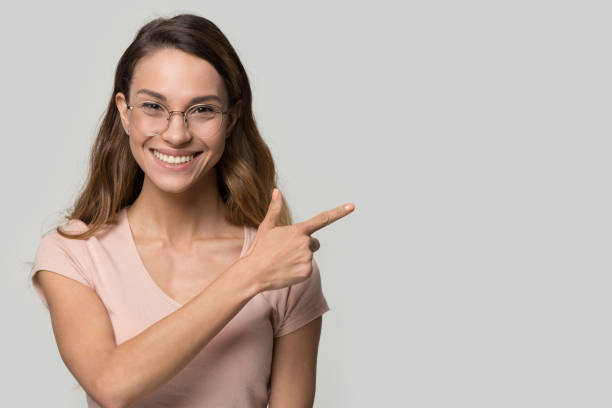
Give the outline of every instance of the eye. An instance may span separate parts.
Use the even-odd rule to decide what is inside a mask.
[[[218,108],[212,105],[196,105],[189,110],[188,117],[194,120],[209,120],[215,118]]]
[[[164,106],[154,102],[150,101],[140,102],[141,111],[147,115],[157,118],[165,117],[167,114],[166,110]]]
[[[144,109],[149,110],[159,110],[163,109],[160,105],[152,102],[143,102],[141,105]]]
[[[209,105],[199,105],[195,107],[194,108],[192,112],[196,114],[203,114],[216,112],[213,106]]]

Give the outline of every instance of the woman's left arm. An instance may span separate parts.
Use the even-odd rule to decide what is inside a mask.
[[[314,401],[316,381],[317,355],[322,323],[322,315],[315,319],[299,329],[286,335],[274,338],[274,346],[271,377],[271,390],[269,402],[269,408],[282,408],[286,407],[307,408],[312,408]]]

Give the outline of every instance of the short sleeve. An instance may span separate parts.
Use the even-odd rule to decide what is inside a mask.
[[[313,257],[313,265],[312,272],[309,278],[302,282],[283,288],[275,290],[263,292],[263,296],[267,298],[273,309],[272,315],[273,337],[279,337],[285,335],[298,329],[330,310],[326,300],[322,291],[321,279],[318,265]]]
[[[36,277],[39,270],[48,270],[62,275],[77,281],[93,289],[93,285],[84,268],[82,263],[76,255],[80,252],[76,248],[84,242],[81,240],[70,239],[63,237],[56,232],[54,232],[43,237],[37,250],[34,263],[30,272],[30,281],[33,287],[48,310],[48,303],[44,294]]]

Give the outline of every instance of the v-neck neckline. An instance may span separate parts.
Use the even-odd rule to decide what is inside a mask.
[[[121,211],[121,221],[124,233],[129,246],[128,250],[133,254],[133,258],[145,280],[146,280],[153,289],[156,292],[169,303],[173,306],[177,308],[184,306],[184,304],[179,302],[166,293],[155,281],[147,270],[136,245],[129,222],[127,215],[127,207],[124,207]],[[243,257],[246,252],[248,246],[247,244],[249,240],[249,228],[244,224],[243,227],[243,231],[244,235],[242,248],[240,254],[239,259]]]

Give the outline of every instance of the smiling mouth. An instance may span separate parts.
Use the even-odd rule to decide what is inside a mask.
[[[150,149],[154,156],[160,160],[166,163],[171,164],[181,164],[186,163],[192,160],[197,156],[202,153],[202,151],[198,152],[188,155],[183,155],[179,156],[169,155],[161,153],[154,149]]]

